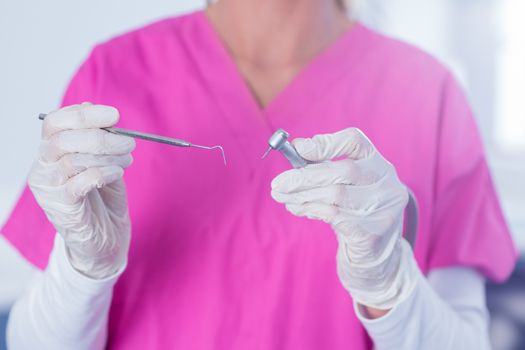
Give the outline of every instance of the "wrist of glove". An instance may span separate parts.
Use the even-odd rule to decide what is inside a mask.
[[[104,220],[94,220],[88,225],[85,224],[77,225],[84,220],[68,221],[74,224],[56,226],[65,242],[67,257],[73,267],[81,273],[91,278],[100,279],[106,278],[114,274],[127,264],[127,254],[129,247],[131,232],[131,228],[129,216],[127,208],[123,208],[121,218],[110,219],[104,211],[99,208],[106,208],[101,205],[96,205],[91,208],[84,208],[77,210],[77,208],[69,207],[75,211],[70,212],[69,220],[75,216],[75,213],[88,212],[92,214],[94,218],[107,216]],[[97,193],[88,194],[89,197],[96,197],[83,201],[82,205],[92,206],[92,203],[97,201]]]
[[[128,212],[126,190],[122,179],[124,171],[132,162],[131,152],[136,144],[132,138],[112,134],[100,128],[109,127],[118,121],[118,111],[111,107],[86,103],[64,108],[48,114],[44,121],[38,158],[34,163],[29,176],[28,184],[37,201],[64,240],[68,257],[73,267],[81,273],[91,278],[100,279],[110,276],[118,271],[126,262],[130,238],[131,226]]]
[[[404,209],[408,201],[408,193],[406,188],[400,181],[392,164],[386,161],[364,134],[356,128],[350,128],[334,134],[318,135],[310,139],[295,139],[293,143],[299,154],[307,160],[318,162],[301,169],[292,169],[281,174],[272,181],[272,195],[275,200],[286,205],[287,210],[296,215],[324,221],[332,226],[339,244],[336,258],[338,275],[342,284],[358,303],[378,309],[390,309],[407,297],[416,283],[417,275],[417,267],[409,245],[402,237],[403,217]],[[343,156],[343,160],[333,160]]]
[[[416,284],[419,271],[410,246],[406,240],[400,239],[394,248],[386,258],[375,266],[360,266],[354,263],[349,257],[346,251],[347,245],[343,243],[339,246],[337,254],[337,273],[342,284],[357,303],[366,306],[381,310],[389,310],[403,301],[409,296]]]

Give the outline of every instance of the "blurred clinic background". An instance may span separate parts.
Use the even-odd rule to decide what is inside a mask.
[[[412,43],[433,54],[450,67],[462,83],[473,106],[486,147],[489,160],[505,213],[522,256],[525,248],[525,0],[355,0],[356,15],[364,22],[380,31]],[[0,222],[6,219],[24,184],[38,144],[40,123],[36,118],[38,113],[55,109],[71,76],[94,44],[120,33],[158,19],[198,9],[205,5],[204,0],[114,0],[110,1],[96,0],[82,2],[63,0],[19,0],[0,2],[0,195]],[[491,332],[495,349],[525,349],[525,266],[523,258],[508,284],[497,286],[488,285],[489,304],[492,314]],[[0,235],[0,350],[5,347],[3,336],[6,317],[13,302],[32,279],[33,270]]]

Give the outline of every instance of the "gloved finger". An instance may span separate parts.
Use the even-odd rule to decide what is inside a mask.
[[[324,187],[336,184],[340,184],[361,186],[373,184],[383,177],[387,170],[389,163],[385,162],[384,164],[380,161],[378,165],[371,166],[368,162],[362,163],[348,159],[339,161],[329,162],[308,165],[304,168],[288,170],[275,177],[271,184],[272,190],[283,193],[291,193],[319,187]]]
[[[134,139],[130,137],[114,134],[101,129],[80,129],[76,130],[67,130],[56,133],[48,140],[42,140],[40,150],[40,155],[41,159],[47,162],[53,162],[57,160],[67,153],[85,153],[103,155],[121,155],[129,153],[134,149],[135,145]]]
[[[324,187],[319,187],[303,191],[290,193],[283,193],[275,191],[270,192],[272,196],[278,203],[289,204],[321,203],[328,205],[339,206],[345,199],[347,191],[346,190],[346,185],[337,184],[335,185],[331,185]]]
[[[337,157],[346,156],[351,159],[364,159],[376,151],[373,145],[363,132],[356,128],[348,128],[332,134],[324,134],[316,135],[312,138],[295,138],[292,143],[300,155],[304,158],[311,161],[321,161],[330,160]]]
[[[55,133],[65,130],[78,129],[89,129],[109,127],[115,124],[119,119],[119,113],[117,109],[111,106],[99,105],[94,105],[90,103],[83,103],[66,107],[49,113],[43,121],[42,132],[42,139],[48,139]]]
[[[103,167],[115,165],[124,169],[130,166],[133,159],[131,154],[117,155],[98,155],[75,153],[70,153],[63,156],[58,162],[58,176],[61,180],[60,184],[65,183],[70,178],[90,168],[97,167]]]
[[[307,203],[303,204],[286,204],[286,209],[294,215],[302,217],[306,217],[310,219],[314,219],[323,221],[327,223],[332,223],[337,217],[339,213],[339,208],[332,206],[319,203]]]
[[[120,166],[113,165],[111,166],[90,168],[73,177],[66,182],[65,188],[70,200],[75,201],[87,195],[91,191],[96,188],[100,188],[117,180],[122,178],[124,171]]]
[[[395,193],[391,191],[383,191],[379,185],[374,184],[370,186],[354,186],[337,184],[324,187],[320,187],[292,193],[283,193],[275,191],[270,192],[272,196],[278,203],[289,204],[298,204],[315,203],[338,207],[347,214],[356,217],[362,216],[367,217],[373,214],[381,212],[387,208],[392,208],[394,205],[401,206],[403,198],[398,198],[401,194]]]

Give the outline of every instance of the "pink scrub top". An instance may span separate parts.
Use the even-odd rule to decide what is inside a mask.
[[[355,316],[351,298],[336,278],[336,239],[329,225],[292,215],[270,197],[270,182],[275,176],[291,167],[278,152],[260,161],[271,133],[280,126],[296,137],[333,132],[350,127],[360,127],[397,169],[401,179],[415,192],[420,206],[420,221],[415,255],[422,271],[449,266],[470,266],[494,281],[503,281],[512,270],[517,256],[499,205],[476,126],[464,94],[448,71],[427,54],[398,41],[380,35],[359,23],[313,59],[267,108],[260,108],[203,11],[168,19],[118,37],[96,47],[70,83],[62,105],[86,101],[118,107],[121,114],[120,127],[186,139],[202,145],[224,145],[229,165],[224,166],[219,152],[174,147],[138,140],[133,164],[125,173],[133,229],[128,267],[115,286],[109,321],[108,349],[371,349],[371,343]],[[45,269],[55,233],[27,187],[1,232],[32,264]]]

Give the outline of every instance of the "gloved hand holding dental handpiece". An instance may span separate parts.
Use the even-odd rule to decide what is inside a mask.
[[[317,135],[310,139],[296,139],[292,142],[298,153],[307,160],[320,163],[310,164],[304,168],[290,170],[282,173],[272,181],[272,195],[275,200],[286,205],[287,209],[293,214],[323,221],[331,225],[339,242],[336,259],[338,273],[341,283],[357,303],[370,308],[380,310],[389,310],[404,300],[414,288],[419,272],[409,244],[402,238],[403,218],[404,209],[408,200],[408,191],[400,181],[393,165],[384,159],[367,137],[359,129],[349,128],[333,134]],[[331,160],[344,156],[343,160]]]
[[[129,246],[131,226],[128,211],[126,191],[122,177],[125,168],[132,163],[131,151],[135,148],[135,142],[132,138],[113,134],[100,129],[115,124],[119,118],[119,112],[113,107],[84,103],[80,105],[69,106],[48,114],[44,121],[39,155],[30,172],[28,183],[37,201],[64,240],[69,261],[76,270],[91,278],[100,279],[113,275],[125,266]]]

